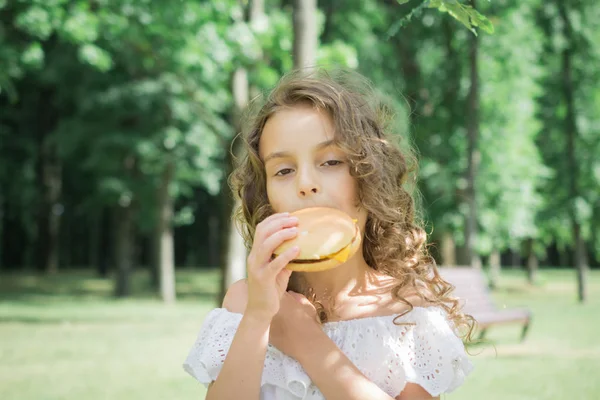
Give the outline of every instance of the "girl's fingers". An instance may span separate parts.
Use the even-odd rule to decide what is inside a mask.
[[[284,242],[297,236],[297,227],[291,227],[289,228],[285,228],[275,232],[264,241],[258,250],[259,257],[267,262],[271,257],[276,248]]]
[[[259,243],[263,242],[275,233],[285,228],[296,226],[298,221],[297,217],[291,217],[285,214],[276,214],[266,219],[257,226],[255,237],[255,241]]]
[[[285,290],[287,287],[289,280],[293,271],[285,268],[281,270],[280,271],[276,277],[276,282],[279,286]]]
[[[271,271],[272,273],[276,275],[286,267],[290,261],[292,261],[299,253],[299,246],[294,246],[278,256],[274,259],[268,264],[267,269]]]

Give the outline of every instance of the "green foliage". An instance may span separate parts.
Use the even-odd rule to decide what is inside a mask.
[[[248,3],[234,0],[161,2],[146,0],[51,0],[0,1],[0,177],[6,209],[15,214],[31,239],[37,232],[35,211],[40,201],[39,156],[42,147],[50,146],[62,166],[65,188],[64,202],[85,214],[106,207],[135,206],[138,228],[146,233],[154,226],[157,190],[168,164],[176,167],[169,190],[176,203],[175,225],[193,224],[198,206],[198,190],[216,197],[224,179],[223,161],[233,134],[231,76],[238,67],[247,69],[252,97],[271,88],[293,65],[293,28],[290,2],[266,1],[264,15],[249,24],[246,16]],[[600,25],[600,7],[590,0],[567,5],[573,33],[569,42],[561,25],[556,2],[480,1],[475,7],[458,0],[337,1],[322,1],[316,17],[319,33],[318,64],[353,69],[369,77],[395,116],[388,130],[420,152],[420,184],[431,232],[452,232],[458,244],[462,242],[465,216],[466,123],[469,40],[481,30],[494,35],[479,35],[480,115],[479,169],[477,191],[480,236],[477,250],[484,255],[495,249],[517,248],[524,239],[535,238],[542,249],[555,243],[562,250],[572,246],[570,214],[574,212],[590,249],[600,249],[600,89]],[[565,106],[561,70],[563,50],[571,49],[579,136],[576,143],[579,196],[571,198],[567,187],[573,174],[566,160]]]
[[[412,21],[413,18],[420,17],[424,8],[436,9],[443,13],[447,13],[467,28],[474,34],[477,35],[476,27],[490,34],[494,33],[494,27],[491,21],[485,16],[477,11],[476,9],[457,0],[425,0],[415,7],[405,16],[399,19],[393,24],[388,32],[388,37],[397,34],[399,29]],[[409,3],[411,0],[397,0],[398,4],[403,5]]]
[[[230,19],[241,13],[237,2],[202,3],[186,2],[167,4],[137,0],[128,2],[106,1],[92,5],[85,1],[29,2],[13,10],[16,30],[9,35],[27,35],[30,43],[22,47],[20,40],[9,41],[9,50],[0,53],[16,67],[0,77],[11,88],[14,80],[26,78],[53,87],[54,100],[64,112],[48,140],[56,145],[65,166],[80,166],[82,174],[91,175],[98,185],[89,193],[91,202],[83,202],[92,210],[102,205],[137,206],[141,220],[152,221],[155,207],[155,192],[167,162],[176,161],[175,181],[171,184],[174,197],[191,196],[193,187],[200,186],[214,194],[219,191],[222,174],[221,165],[226,143],[232,132],[226,118],[232,101],[228,86],[230,74],[236,64],[256,57],[244,39],[247,28],[243,22],[231,29]],[[178,216],[177,222],[190,222],[190,217]],[[25,102],[28,94],[20,90],[20,101]]]
[[[541,94],[539,82],[544,72],[539,63],[542,39],[533,17],[535,3],[504,2],[504,7],[495,7],[493,17],[500,21],[496,35],[481,38],[481,53],[486,56],[480,58],[481,96],[481,159],[478,177],[478,199],[481,233],[478,241],[480,253],[489,254],[493,249],[519,248],[519,243],[530,237],[539,238],[537,212],[542,206],[543,198],[540,192],[543,182],[551,177],[551,172],[544,166],[535,141],[542,125],[536,115],[537,105],[534,99]],[[513,45],[520,42],[520,46]]]
[[[572,27],[571,41],[566,37],[564,24],[556,22],[561,20],[556,3],[548,3],[539,8],[537,23],[544,32],[543,51],[539,61],[547,71],[542,83],[545,90],[539,98],[540,113],[543,123],[543,129],[537,143],[545,164],[553,171],[552,179],[548,179],[542,189],[546,201],[543,208],[539,210],[539,225],[546,243],[556,241],[561,248],[567,248],[573,244],[571,214],[579,223],[585,240],[592,242],[590,248],[596,255],[600,254],[600,248],[593,240],[598,240],[600,199],[599,183],[597,174],[600,150],[600,128],[598,94],[600,90],[598,84],[600,76],[596,67],[600,61],[600,26],[596,18],[600,13],[600,7],[594,1],[582,1],[567,7],[567,15]],[[572,170],[568,162],[567,147],[566,109],[563,68],[564,52],[568,49],[571,53],[572,88],[574,92],[577,134],[575,141],[576,171]],[[578,196],[572,199],[568,188],[576,175]]]
[[[477,35],[475,28],[479,28],[490,34],[494,32],[494,28],[491,22],[483,15],[476,10],[471,6],[463,4],[457,0],[430,0],[428,7],[431,8],[435,8],[442,12],[446,12],[461,23],[476,35]]]

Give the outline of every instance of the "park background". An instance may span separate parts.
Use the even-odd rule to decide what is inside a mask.
[[[0,0],[0,399],[165,399],[202,398],[205,391],[181,367],[208,310],[219,305],[224,289],[244,275],[245,249],[229,218],[234,205],[226,180],[232,164],[232,142],[250,100],[271,88],[286,71],[315,65],[356,70],[368,78],[396,116],[391,130],[418,151],[420,208],[436,261],[443,267],[464,266],[482,269],[498,309],[527,307],[534,317],[527,339],[521,343],[518,325],[490,329],[487,344],[471,348],[476,369],[463,387],[443,399],[600,399],[600,295],[600,3],[594,0],[471,0],[246,0]]]

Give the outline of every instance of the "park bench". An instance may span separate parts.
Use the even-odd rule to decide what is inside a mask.
[[[523,325],[521,339],[524,340],[530,324],[532,315],[530,310],[524,308],[500,309],[495,305],[491,297],[487,278],[482,270],[469,267],[443,267],[438,269],[442,278],[452,284],[455,288],[452,296],[459,297],[461,305],[464,305],[463,312],[474,317],[477,322],[477,327],[480,331],[480,340],[484,337],[488,329],[492,326],[496,325],[518,323]]]

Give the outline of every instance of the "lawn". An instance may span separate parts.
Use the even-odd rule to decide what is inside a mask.
[[[163,306],[146,288],[145,275],[136,276],[134,290],[140,295],[130,300],[111,300],[112,283],[82,272],[67,272],[45,278],[28,275],[0,275],[0,400],[59,399],[203,399],[204,389],[182,370],[181,365],[207,312],[213,307],[218,278],[217,271],[182,270],[177,276],[180,301],[174,306]],[[519,343],[519,326],[492,329],[487,336],[493,344],[470,348],[476,368],[465,385],[444,399],[510,400],[543,399],[600,399],[600,381],[597,377],[600,366],[600,270],[589,275],[589,302],[583,306],[576,302],[574,271],[541,270],[539,285],[528,287],[521,272],[509,270],[503,274],[500,289],[494,294],[498,305],[508,307],[525,305],[533,309],[534,319],[527,342]]]

